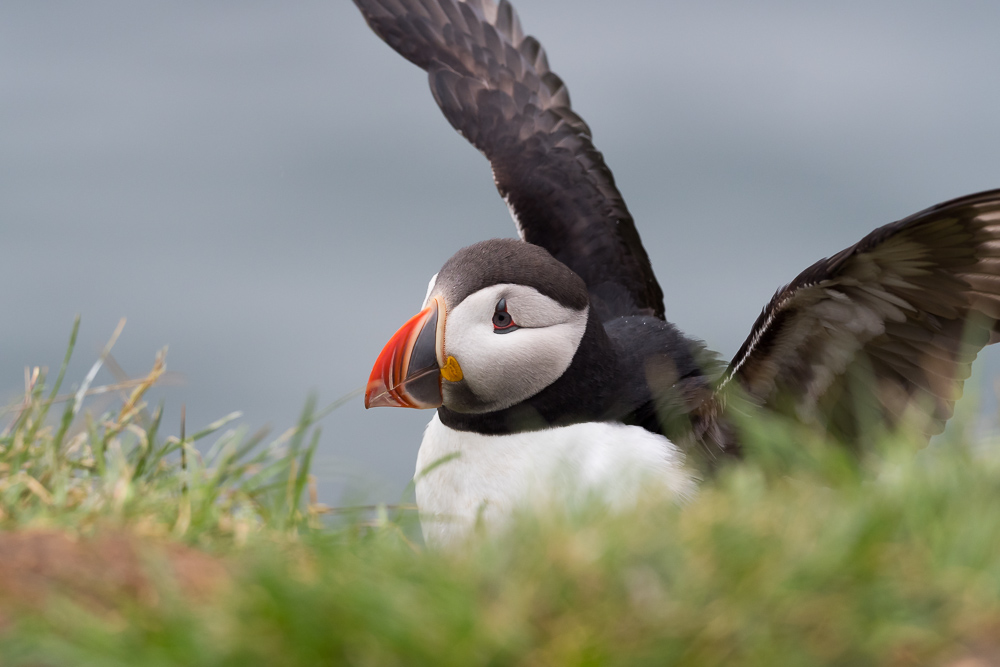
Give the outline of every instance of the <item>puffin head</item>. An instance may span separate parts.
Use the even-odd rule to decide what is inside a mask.
[[[449,259],[430,282],[422,310],[399,329],[387,343],[375,363],[366,390],[364,405],[421,408],[445,407],[456,412],[477,414],[502,410],[530,398],[557,380],[569,367],[586,330],[589,307],[588,293],[583,279],[540,247],[515,239],[493,239],[464,248]]]

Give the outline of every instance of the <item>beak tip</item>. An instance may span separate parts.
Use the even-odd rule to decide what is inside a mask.
[[[407,404],[403,401],[391,391],[383,380],[374,377],[369,383],[366,389],[364,402],[366,410],[371,408],[384,407],[415,407]]]
[[[390,396],[386,386],[383,382],[376,380],[372,380],[369,384],[365,391],[364,404],[366,410],[375,407],[385,406],[389,404],[386,399]]]
[[[372,369],[365,391],[365,408],[384,407],[430,408],[441,406],[440,372],[436,352],[440,306],[436,300],[432,304],[410,319],[392,336],[379,355]]]

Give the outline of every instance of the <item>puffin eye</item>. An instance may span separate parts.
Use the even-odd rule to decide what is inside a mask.
[[[494,333],[508,333],[521,328],[515,324],[511,316],[507,311],[506,303],[506,299],[500,299],[497,303],[492,319],[494,327]]]

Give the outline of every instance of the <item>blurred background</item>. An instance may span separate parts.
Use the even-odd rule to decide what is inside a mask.
[[[131,376],[147,372],[158,349],[169,344],[168,367],[182,381],[155,394],[166,401],[165,429],[176,434],[185,403],[189,432],[237,409],[250,430],[270,423],[277,434],[292,425],[311,390],[323,406],[362,386],[384,341],[420,306],[428,279],[456,249],[480,239],[515,234],[484,159],[451,130],[429,95],[425,75],[377,40],[348,0],[280,2],[175,0],[169,3],[94,0],[0,3],[0,401],[17,402],[26,366],[59,367],[75,314],[82,314],[80,341],[68,378],[79,384],[122,316],[129,319],[113,355]],[[872,229],[946,199],[1000,186],[1000,39],[1000,4],[983,2],[685,2],[523,0],[516,4],[526,32],[539,38],[615,174],[664,288],[668,318],[727,357],[735,352],[771,293],[811,263],[853,243]],[[388,409],[366,412],[357,396],[327,418],[315,468],[323,502],[397,500],[411,475],[428,412]],[[979,365],[984,404],[994,403],[992,379],[1000,373],[1000,351],[992,350]],[[98,383],[115,379],[102,370]]]

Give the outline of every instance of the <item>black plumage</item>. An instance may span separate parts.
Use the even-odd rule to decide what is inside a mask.
[[[442,408],[442,420],[456,428],[498,432],[592,419],[613,419],[642,425],[715,456],[740,450],[725,419],[735,393],[766,409],[778,410],[852,441],[875,418],[892,427],[915,405],[926,418],[918,425],[928,436],[943,429],[979,349],[996,340],[1000,315],[1000,189],[952,200],[875,230],[859,243],[813,265],[774,295],[728,368],[715,369],[710,355],[664,320],[663,298],[633,221],[585,122],[572,110],[566,85],[551,71],[540,43],[523,32],[515,12],[507,0],[355,0],[371,28],[398,52],[428,72],[431,92],[450,124],[489,158],[498,191],[507,202],[523,239],[544,248],[583,279],[593,313],[583,341],[567,374],[531,399],[502,413],[463,415]],[[581,386],[594,394],[580,398]],[[565,400],[568,391],[580,404]]]
[[[592,305],[604,318],[614,315],[647,314],[664,317],[662,294],[630,214],[599,151],[593,147],[589,126],[571,109],[568,91],[559,77],[550,71],[544,50],[535,38],[523,34],[518,17],[509,3],[408,0],[357,0],[357,4],[371,28],[399,53],[428,72],[432,92],[449,123],[489,159],[498,190],[508,204],[523,239],[543,247],[584,279],[590,292]]]
[[[858,413],[869,406],[890,426],[895,425],[908,407],[915,404],[928,419],[920,426],[929,436],[943,430],[979,350],[998,339],[996,322],[1000,317],[1000,191],[995,190],[951,200],[875,230],[858,243],[808,268],[771,298],[719,385],[723,391],[734,379],[756,403],[793,410],[796,417],[819,424],[846,439],[855,439],[870,417]]]

